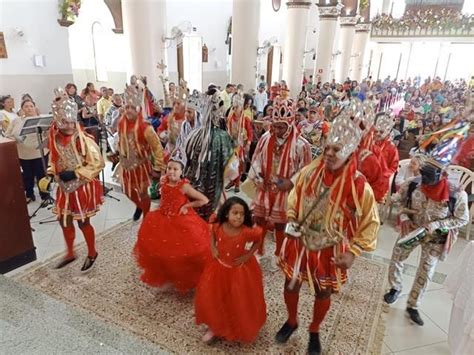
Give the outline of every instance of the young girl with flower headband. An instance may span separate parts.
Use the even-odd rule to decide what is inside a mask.
[[[178,158],[171,158],[167,165],[166,176],[161,179],[161,204],[159,209],[150,212],[146,215],[138,233],[138,238],[134,251],[138,264],[143,270],[141,280],[147,284],[157,287],[171,285],[182,294],[196,287],[206,262],[210,258],[209,235],[209,228],[205,221],[198,216],[194,209],[207,204],[208,200],[204,195],[193,188],[182,176],[183,164]]]

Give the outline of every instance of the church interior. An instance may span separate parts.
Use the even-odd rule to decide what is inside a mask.
[[[446,355],[472,355],[474,339],[474,0],[0,0],[0,196],[0,354],[71,354],[246,353]]]

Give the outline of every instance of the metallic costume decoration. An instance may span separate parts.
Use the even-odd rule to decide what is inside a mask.
[[[182,149],[176,149],[171,156],[169,160],[170,161],[176,162],[181,164],[183,170],[183,172],[186,165],[186,158]]]
[[[204,97],[197,90],[193,90],[192,94],[191,95],[187,97],[186,104],[186,108],[190,108],[198,112],[202,110]]]
[[[332,123],[327,139],[326,145],[337,145],[341,146],[341,150],[337,154],[338,158],[345,160],[353,153],[357,150],[363,134],[363,130],[361,126],[364,118],[364,111],[360,100],[351,100],[350,104],[336,117]]]
[[[77,105],[74,101],[70,99],[66,92],[62,88],[58,88],[54,90],[55,98],[51,106],[54,120],[58,128],[62,128],[64,122],[77,122],[78,109]]]
[[[244,99],[243,95],[242,95],[238,93],[232,96],[232,106],[235,107],[243,107],[244,105]]]
[[[387,112],[380,114],[376,117],[375,128],[377,131],[382,132],[382,138],[384,139],[389,136],[395,124],[393,117],[391,112]]]
[[[140,88],[139,82],[135,79],[135,84],[130,85],[126,85],[124,92],[124,96],[125,106],[129,105],[135,107],[143,107],[144,90],[141,86]]]

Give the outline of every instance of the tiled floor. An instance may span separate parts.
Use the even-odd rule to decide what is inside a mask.
[[[425,295],[421,310],[425,325],[420,327],[411,323],[405,315],[406,299],[414,278],[408,275],[404,275],[404,286],[403,293],[398,302],[390,306],[385,318],[385,335],[382,354],[449,354],[447,342],[447,334],[452,300],[441,283],[431,283]],[[40,225],[39,221],[52,216],[48,209],[41,209],[38,214],[32,221],[32,226],[35,230],[33,234],[39,263],[64,250],[64,244],[60,227],[54,222]],[[97,234],[117,224],[130,219],[135,207],[123,194],[117,192],[110,193],[121,201],[107,198],[99,214],[91,219]],[[378,246],[374,254],[386,260],[390,258],[397,233],[390,223],[382,226],[379,236]],[[443,275],[449,273],[455,264],[456,260],[466,243],[465,239],[460,239],[456,244],[447,261],[439,265],[437,271]],[[407,264],[417,266],[420,251],[416,250],[408,259]],[[38,202],[29,205],[30,214],[38,206]],[[110,169],[106,169],[107,175],[106,179],[110,184]],[[76,238],[76,242],[82,242],[82,236],[79,232]]]

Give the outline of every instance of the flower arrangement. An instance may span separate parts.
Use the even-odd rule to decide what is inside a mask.
[[[59,0],[59,13],[61,17],[60,19],[64,21],[69,21],[74,22],[78,15],[79,15],[79,11],[81,6],[81,0]]]

